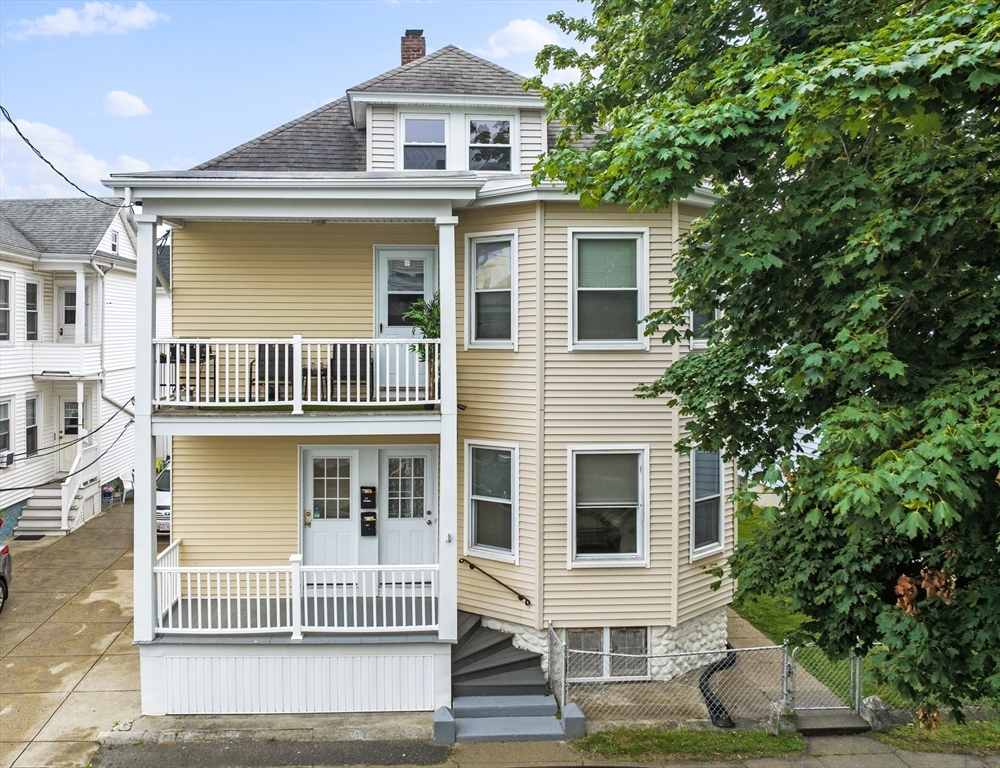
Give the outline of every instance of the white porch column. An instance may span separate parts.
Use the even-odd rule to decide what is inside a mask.
[[[76,385],[77,415],[77,434],[76,453],[78,457],[82,454],[85,446],[84,438],[88,433],[90,424],[85,407],[85,386],[83,380],[77,380]]]
[[[85,283],[85,273],[82,267],[75,271],[76,301],[75,344],[80,345],[86,343],[86,328],[88,317],[86,302]]]
[[[155,441],[152,435],[151,423],[153,392],[153,342],[156,332],[154,272],[158,217],[150,215],[137,215],[138,237],[136,285],[136,325],[135,420],[134,547],[134,636],[137,641],[153,640],[156,625],[155,584],[153,571],[156,557],[155,494]]]
[[[439,517],[440,557],[439,635],[442,640],[457,641],[457,569],[458,565],[457,524],[457,475],[458,453],[457,420],[457,355],[455,230],[459,218],[453,216],[438,217],[435,221],[439,236],[438,259],[441,323],[440,385],[441,392],[440,483]]]

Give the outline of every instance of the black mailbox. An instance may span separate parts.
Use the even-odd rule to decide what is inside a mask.
[[[377,531],[376,523],[377,519],[377,513],[373,512],[363,512],[361,515],[361,536],[377,536]]]
[[[376,509],[376,487],[362,486],[360,489],[361,498],[360,499],[360,508],[364,510],[367,509]]]

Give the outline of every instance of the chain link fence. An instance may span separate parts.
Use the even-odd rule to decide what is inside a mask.
[[[758,728],[770,718],[773,706],[787,700],[789,657],[786,645],[670,654],[631,654],[569,649],[550,626],[548,663],[550,688],[562,706],[570,702],[580,705],[589,722],[602,729],[621,725],[670,727],[685,726],[736,725],[746,728]]]
[[[792,650],[789,680],[789,707],[798,710],[834,709],[851,709],[858,711],[861,706],[862,692],[863,659],[852,654],[847,659],[831,659],[820,647],[810,644]]]

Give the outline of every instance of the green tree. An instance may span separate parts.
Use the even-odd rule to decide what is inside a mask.
[[[740,589],[781,595],[810,618],[803,627],[834,653],[847,653],[857,642],[877,656],[891,686],[910,700],[936,707],[1000,695],[1000,55],[1000,12],[994,0],[803,2],[799,0],[594,0],[592,18],[549,17],[584,46],[546,49],[537,58],[541,70],[578,68],[579,82],[542,88],[553,116],[566,126],[536,170],[536,180],[558,178],[590,205],[620,201],[641,209],[661,209],[706,182],[720,198],[696,223],[676,264],[673,304],[650,315],[650,332],[673,344],[687,333],[687,313],[712,306],[720,310],[706,352],[686,356],[638,392],[645,397],[666,396],[693,418],[689,442],[736,456],[753,480],[780,491],[781,507],[765,510],[765,529],[730,561]],[[740,509],[749,509],[755,494],[743,491]]]

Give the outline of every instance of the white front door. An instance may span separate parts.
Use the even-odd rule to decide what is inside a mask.
[[[317,449],[305,453],[303,462],[304,480],[304,520],[303,559],[304,565],[325,566],[348,566],[357,564],[357,546],[358,518],[356,501],[358,497],[358,482],[357,478],[358,456],[357,451],[336,451]]]
[[[401,247],[381,247],[377,250],[376,273],[377,288],[376,301],[376,325],[378,338],[408,340],[415,339],[412,322],[402,317],[416,300],[423,299],[429,301],[433,298],[436,282],[436,254],[434,248],[417,246]],[[385,348],[380,350],[376,366],[380,376],[380,386],[387,387],[423,385],[424,380],[423,371],[416,354],[405,349]]]
[[[67,343],[75,343],[76,327],[78,323],[84,323],[84,342],[90,342],[90,325],[89,313],[91,301],[91,287],[88,283],[85,289],[85,294],[82,300],[78,295],[76,288],[62,287],[58,288],[57,319],[57,341]]]
[[[86,399],[82,405],[74,398],[60,397],[59,402],[59,442],[62,448],[59,452],[59,459],[58,464],[60,472],[70,472],[78,451],[78,442],[83,432],[87,404]]]
[[[436,454],[433,449],[415,448],[385,449],[380,452],[379,529],[379,565],[417,565],[438,563],[437,532]]]

